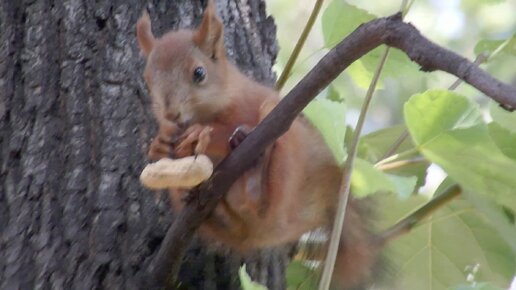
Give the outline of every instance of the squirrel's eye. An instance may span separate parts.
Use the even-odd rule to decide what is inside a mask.
[[[198,66],[200,67],[196,67],[193,72],[193,82],[198,84],[202,82],[206,77],[206,70],[204,67]]]

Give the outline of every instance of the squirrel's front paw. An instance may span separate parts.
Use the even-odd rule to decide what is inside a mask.
[[[228,141],[231,149],[233,150],[240,145],[252,130],[249,126],[245,125],[240,125],[242,126],[237,127],[230,137]]]
[[[161,124],[157,136],[152,140],[149,147],[148,158],[153,161],[156,161],[167,157],[171,157],[174,151],[175,139],[174,135],[176,135],[179,130],[178,126],[172,123],[168,124]]]
[[[183,157],[190,156],[196,154],[204,154],[209,144],[211,139],[210,134],[213,129],[211,126],[205,126],[198,124],[194,124],[185,131],[180,138],[180,143],[176,148],[175,153],[177,157]]]

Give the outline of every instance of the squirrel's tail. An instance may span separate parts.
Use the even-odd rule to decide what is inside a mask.
[[[347,208],[343,231],[340,242],[332,280],[333,289],[355,289],[359,286],[365,284],[373,278],[372,273],[378,261],[379,250],[382,248],[382,244],[370,230],[366,221],[364,221],[364,211],[357,200],[350,200]]]

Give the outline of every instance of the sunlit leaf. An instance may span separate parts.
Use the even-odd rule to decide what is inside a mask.
[[[412,62],[402,51],[395,49],[390,49],[388,57],[382,71],[382,76],[387,76],[394,77],[403,75],[408,74],[415,74],[419,73],[418,65]],[[360,59],[366,69],[372,73],[375,71],[385,51],[386,46],[382,45],[368,53]]]
[[[334,46],[353,31],[360,25],[376,18],[377,17],[364,10],[349,4],[342,0],[333,0],[324,12],[322,18],[322,26],[324,39],[326,47],[330,48]],[[365,67],[361,60],[357,60],[348,67],[347,72],[358,86],[364,89],[368,87],[371,82],[374,70],[371,70]],[[378,86],[379,88],[383,87],[381,80]],[[344,92],[344,88],[338,90]]]
[[[333,0],[322,14],[322,26],[324,39],[326,47],[331,48],[352,32],[361,24],[363,24],[377,17],[364,10],[349,4],[342,0]]]
[[[514,211],[516,207],[516,179],[513,174],[516,170],[516,162],[503,154],[490,137],[486,126],[483,122],[477,105],[464,97],[449,91],[429,91],[422,94],[415,95],[405,104],[404,113],[407,125],[414,141],[424,156],[444,169],[449,175],[466,189],[494,198],[499,204],[504,205]]]
[[[498,103],[491,101],[489,104],[489,111],[491,116],[493,120],[506,129],[514,133],[516,133],[516,111],[514,112],[510,112],[500,107]]]
[[[378,192],[392,192],[397,194],[402,197],[408,197],[414,190],[417,178],[415,177],[405,177],[386,174],[376,168],[370,163],[362,159],[358,158],[355,161],[354,171],[352,175],[351,184],[351,190],[354,196],[363,197]]]
[[[322,17],[322,22],[323,34],[326,47],[331,48],[343,39],[353,31],[361,24],[371,21],[377,17],[367,11],[354,6],[347,3],[343,0],[333,0],[328,6]],[[373,76],[384,52],[386,47],[383,45],[374,49],[352,64],[349,67],[346,71],[358,86],[365,89],[369,87]],[[417,65],[412,62],[404,53],[398,50],[391,49],[387,60],[385,64],[378,84],[377,89],[383,88],[383,76],[398,76],[407,73],[417,73]]]
[[[304,110],[303,113],[320,132],[323,136],[325,141],[332,151],[336,159],[339,163],[343,162],[346,156],[346,152],[344,146],[344,139],[346,132],[345,114],[346,108],[344,103],[340,102],[334,102],[327,99],[316,99],[309,104]]]
[[[239,275],[241,286],[243,290],[267,290],[267,287],[253,281],[252,281],[250,277],[246,271],[246,267],[244,264],[239,270]]]
[[[478,55],[481,53],[485,53],[489,55],[490,55],[502,45],[508,39],[504,39],[500,40],[482,40],[477,43],[474,49],[475,54]],[[516,36],[512,36],[507,44],[503,48],[502,47],[500,52],[511,55],[516,56]]]
[[[374,74],[374,72],[366,68],[361,60],[357,60],[348,67],[346,71],[357,86],[363,89],[367,89],[370,85]],[[377,89],[383,89],[383,81],[384,80],[380,79],[376,86]]]
[[[466,129],[478,126],[482,127],[482,118],[477,105],[466,98],[450,91],[438,90],[432,90],[424,93],[412,96],[409,101],[405,104],[405,117],[408,128],[415,143],[420,146],[432,141],[437,138],[449,132],[458,131],[461,129]]]

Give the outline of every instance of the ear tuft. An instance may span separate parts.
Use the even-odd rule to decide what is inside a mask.
[[[216,60],[220,58],[225,56],[225,52],[223,36],[223,23],[218,17],[216,13],[215,5],[213,0],[209,0],[206,8],[204,12],[203,18],[201,24],[195,32],[193,38],[194,43],[208,56]]]
[[[136,28],[137,37],[141,52],[147,58],[154,45],[155,39],[154,35],[152,34],[150,18],[148,12],[144,10],[140,18],[137,23]]]

